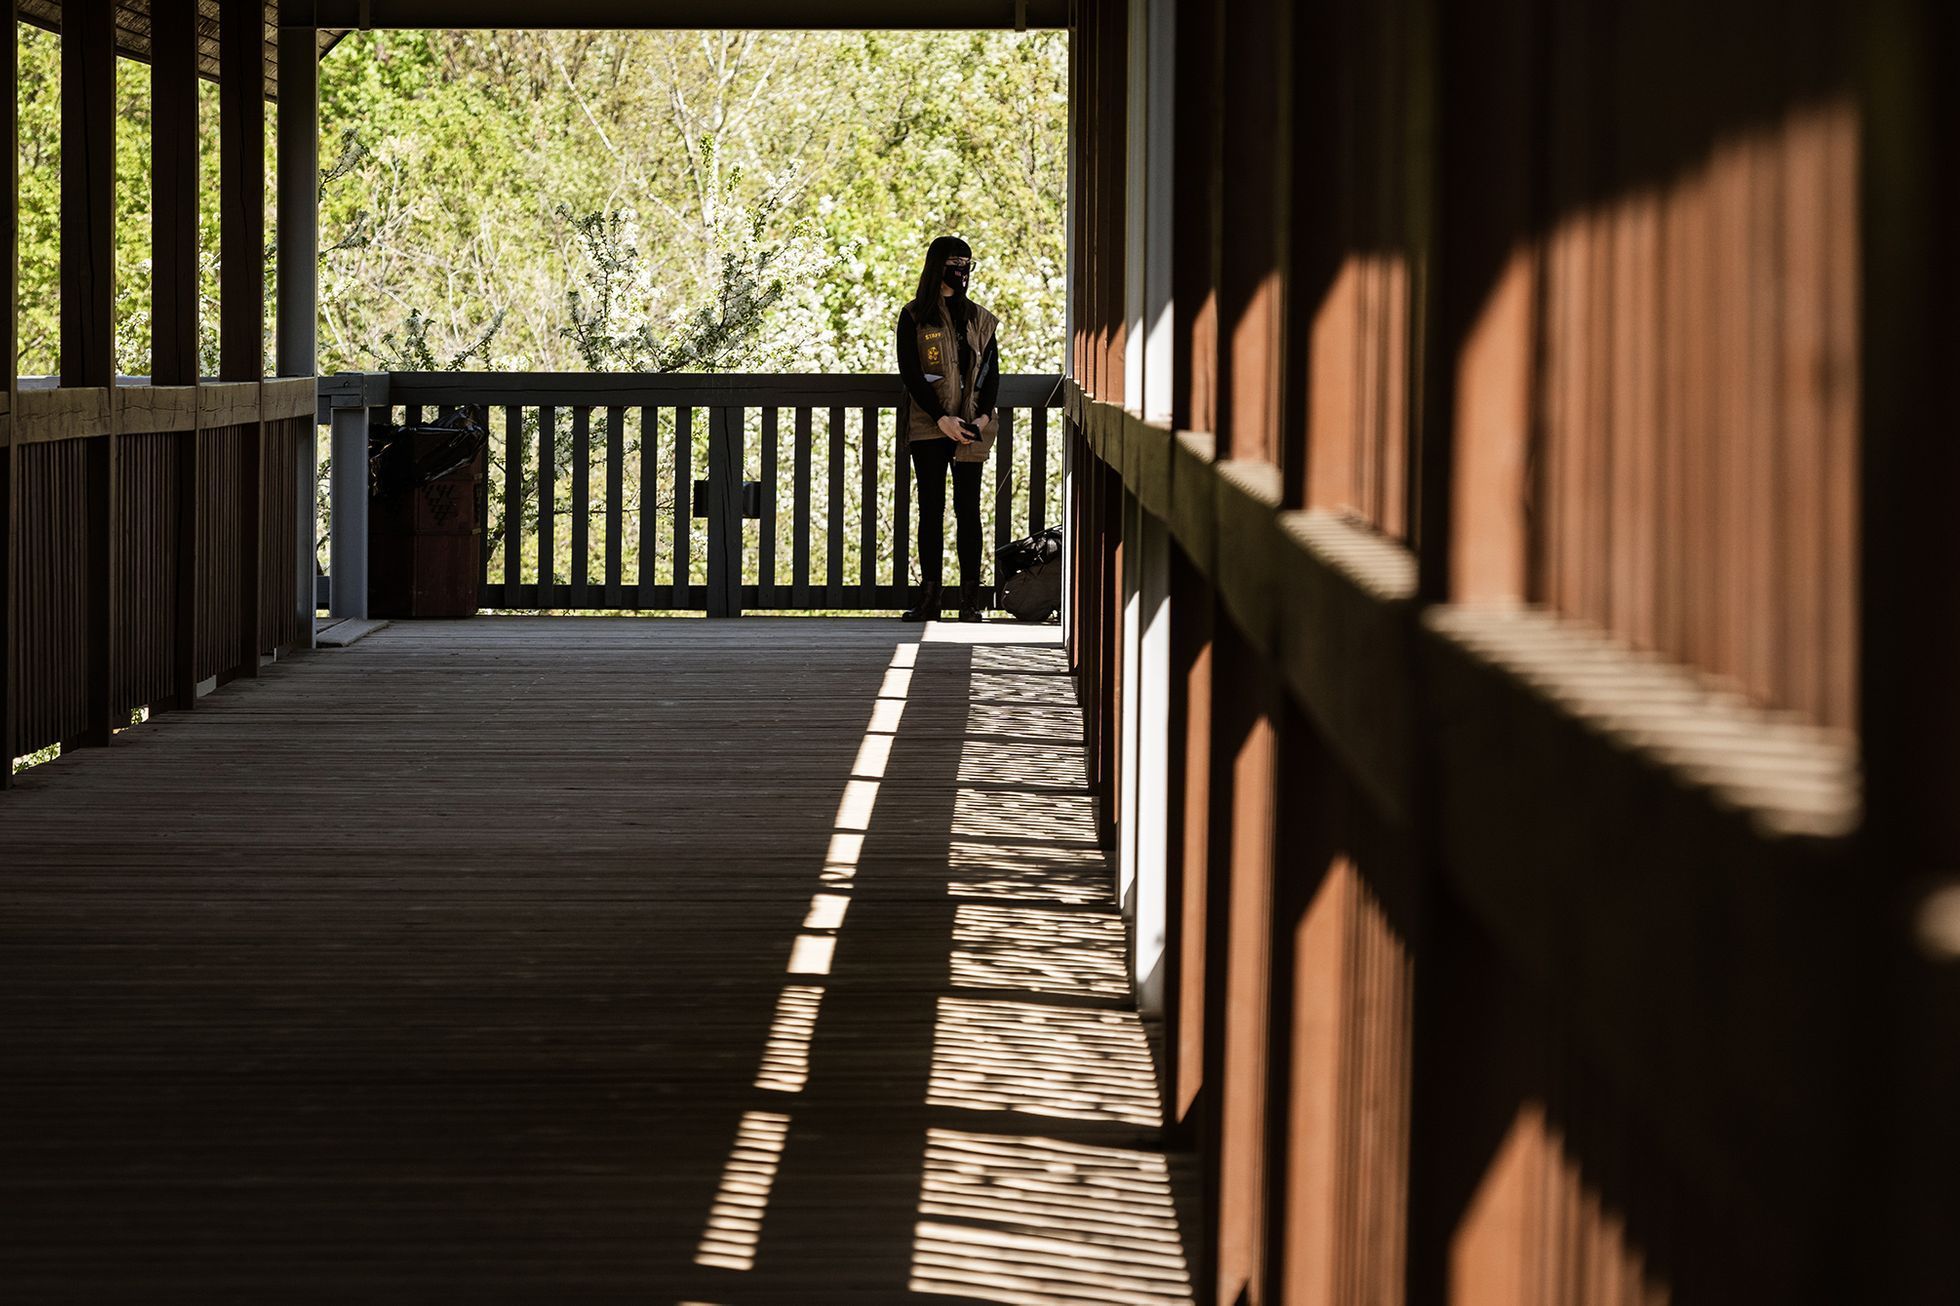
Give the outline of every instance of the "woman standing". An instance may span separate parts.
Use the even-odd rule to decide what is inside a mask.
[[[981,621],[978,599],[981,544],[979,509],[982,469],[996,433],[999,375],[995,316],[966,297],[974,259],[970,247],[957,237],[941,236],[930,245],[914,299],[900,312],[896,334],[897,364],[909,398],[905,429],[918,489],[920,590],[917,605],[902,615],[905,621],[936,620],[942,611],[943,525],[947,474],[952,476],[960,577],[959,620]]]

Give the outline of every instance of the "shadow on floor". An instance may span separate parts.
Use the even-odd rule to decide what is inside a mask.
[[[1080,774],[1080,725],[1057,647],[953,640],[1027,637],[1026,629],[906,628],[890,622],[509,620],[391,627],[350,650],[303,659],[37,774],[0,804],[9,868],[0,893],[0,1025],[10,1050],[0,1194],[8,1213],[0,1280],[12,1300],[470,1300],[766,1302],[1188,1301],[1148,1047],[1127,997],[1119,922]]]

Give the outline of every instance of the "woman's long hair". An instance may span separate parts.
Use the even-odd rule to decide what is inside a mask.
[[[942,297],[940,292],[947,260],[956,257],[972,258],[970,246],[958,237],[942,236],[935,239],[929,247],[914,300],[907,306],[916,322],[925,322],[937,317],[940,309]],[[968,301],[963,291],[946,298],[946,306],[952,315],[955,325],[964,328],[968,314]]]

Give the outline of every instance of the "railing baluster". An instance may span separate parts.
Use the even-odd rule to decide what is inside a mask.
[[[708,476],[707,580],[707,612],[710,617],[740,616],[740,590],[745,552],[741,508],[746,410],[719,404],[710,409]]]
[[[1046,529],[1047,459],[1047,408],[1036,405],[1031,411],[1030,434],[1030,507],[1029,534],[1037,534]]]
[[[1000,427],[993,456],[996,483],[995,492],[994,522],[995,550],[1003,547],[1013,539],[1013,482],[1014,410],[1005,407],[999,414]]]
[[[869,607],[877,583],[879,494],[878,477],[878,435],[877,412],[876,408],[866,407],[861,410],[861,440],[860,565],[861,605]]]
[[[556,490],[555,407],[544,406],[539,409],[538,497],[537,516],[539,531],[537,608],[550,609],[555,604],[555,498]]]
[[[758,606],[766,608],[779,606],[776,572],[776,535],[778,460],[778,409],[770,405],[762,409],[760,474],[761,512],[759,527]]]
[[[684,405],[675,410],[674,475],[674,508],[672,574],[673,589],[672,606],[678,610],[690,609],[692,490],[692,409]]]
[[[606,476],[605,527],[606,534],[604,606],[615,610],[621,607],[621,590],[623,582],[623,505],[624,429],[623,410],[616,405],[606,409]]]
[[[521,581],[523,526],[523,465],[525,444],[523,409],[517,405],[504,408],[505,428],[504,465],[505,489],[503,512],[504,590],[502,606],[506,608],[521,607],[518,592]]]
[[[645,610],[656,606],[657,553],[658,459],[658,409],[643,406],[640,411],[640,440],[638,537],[639,551],[636,581],[636,607]]]
[[[845,483],[845,409],[833,406],[830,410],[829,436],[826,573],[826,606],[834,608],[843,605]]]
[[[794,427],[793,548],[792,602],[798,609],[807,608],[810,602],[809,582],[810,574],[812,496],[812,409],[807,406],[799,406],[795,411]]]
[[[589,607],[590,446],[591,440],[590,407],[578,406],[572,410],[571,559],[569,579],[571,583],[571,606],[575,608]]]
[[[894,461],[895,498],[893,586],[902,594],[911,584],[911,552],[912,530],[910,496],[912,479],[907,436],[903,421],[905,409],[901,408],[894,412]]]

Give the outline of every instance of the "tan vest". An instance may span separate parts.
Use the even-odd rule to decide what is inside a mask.
[[[943,306],[937,318],[917,325],[917,348],[919,362],[947,414],[973,421],[980,415],[974,411],[980,371],[988,346],[995,337],[997,318],[978,304],[971,304],[967,335],[971,345],[972,365],[962,370],[961,355],[949,314]],[[928,414],[908,402],[907,436],[913,440],[947,438]]]

